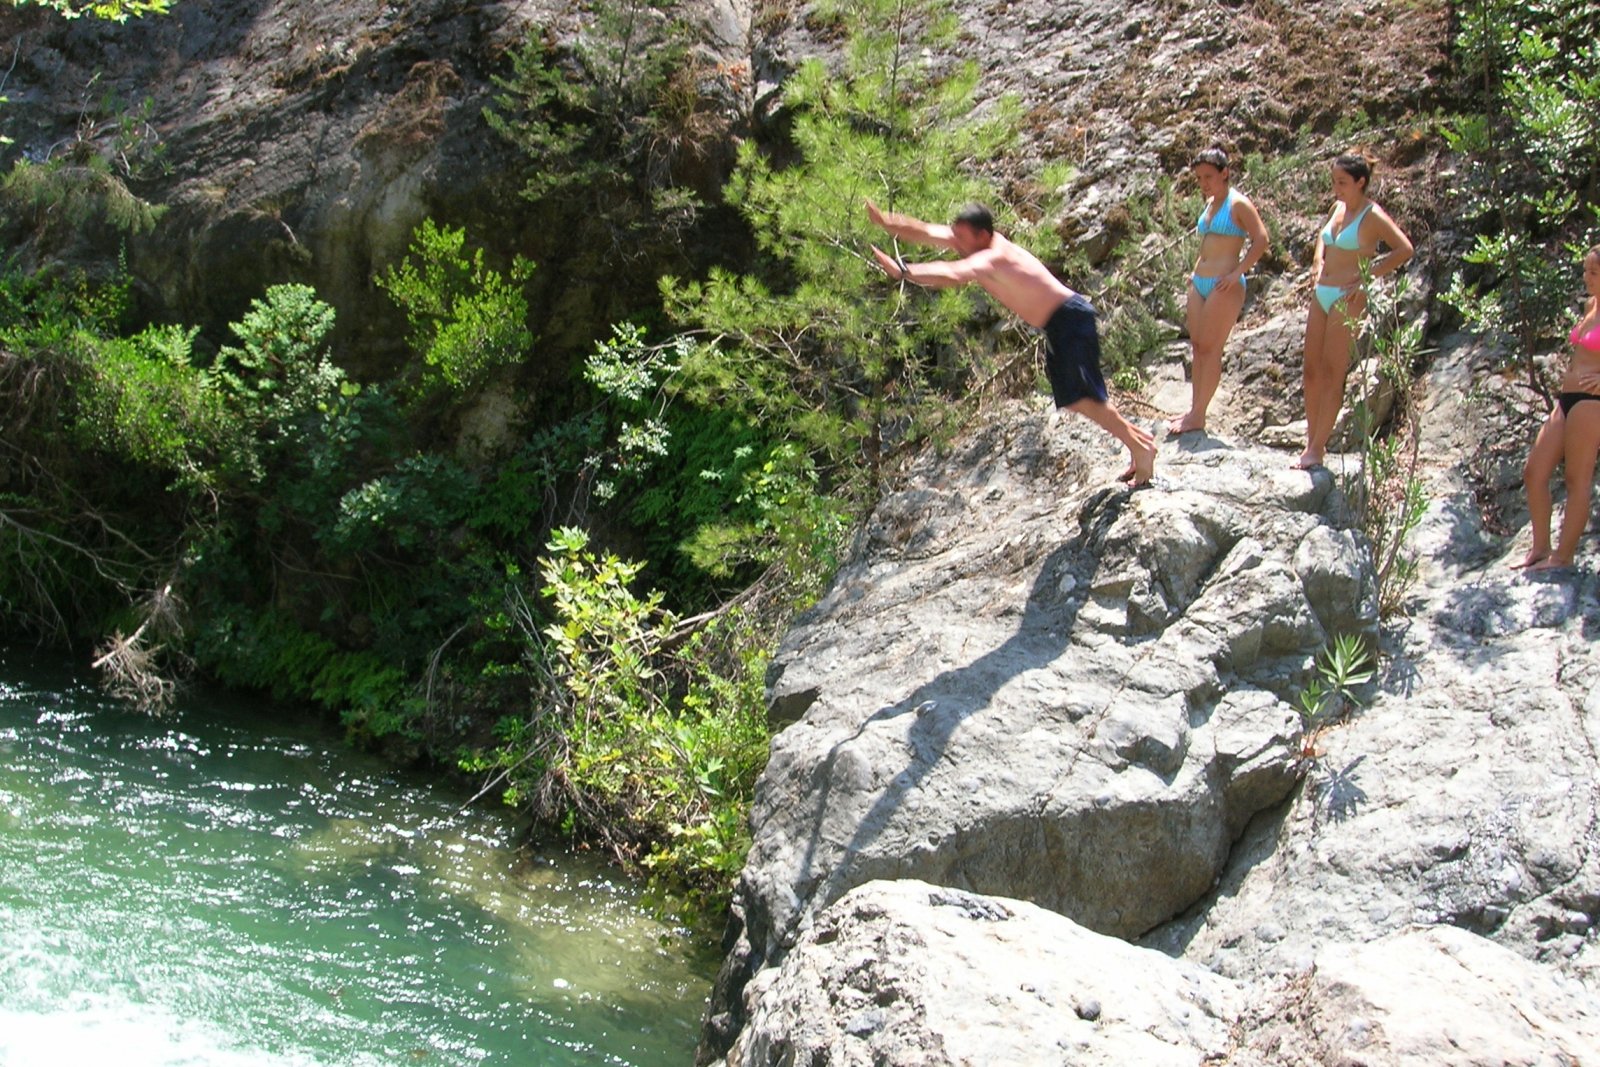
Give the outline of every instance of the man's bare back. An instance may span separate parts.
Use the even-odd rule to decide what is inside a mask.
[[[1035,328],[1043,328],[1055,310],[1075,293],[1057,279],[1038,258],[996,233],[989,248],[966,258],[976,273],[975,281],[1000,303]]]
[[[873,252],[886,273],[930,287],[945,288],[977,283],[999,302],[1034,328],[1042,328],[1056,309],[1075,293],[1057,279],[1037,257],[993,231],[984,234],[981,242],[974,240],[974,231],[959,232],[952,226],[927,223],[902,215],[886,215],[869,201],[867,207],[870,219],[898,238],[958,252],[961,259],[920,263],[910,267],[891,258],[874,245]]]

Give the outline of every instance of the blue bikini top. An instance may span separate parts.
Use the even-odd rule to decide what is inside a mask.
[[[1203,205],[1195,229],[1200,236],[1215,235],[1231,237],[1246,237],[1246,232],[1232,220],[1232,208],[1236,193],[1230,188],[1225,199],[1208,220],[1205,205]]]
[[[1360,250],[1359,231],[1361,221],[1372,207],[1370,200],[1353,219],[1346,222],[1337,235],[1334,234],[1332,220],[1326,225],[1321,234],[1321,238],[1324,244],[1339,249],[1351,251]]]

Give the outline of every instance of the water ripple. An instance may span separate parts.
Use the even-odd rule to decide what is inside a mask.
[[[458,812],[457,800],[294,728],[267,729],[213,701],[160,724],[123,713],[72,679],[33,679],[13,675],[0,685],[0,1063],[13,1067],[85,1061],[116,1048],[118,1063],[226,1067],[248,1063],[357,1067],[381,1063],[655,1065],[689,1061],[709,980],[708,962],[645,912],[631,889],[597,868],[563,856],[527,861],[509,849],[514,827],[484,812]]]

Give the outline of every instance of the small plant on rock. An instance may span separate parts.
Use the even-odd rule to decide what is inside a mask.
[[[1355,633],[1336,636],[1318,655],[1314,674],[1298,696],[1298,708],[1304,729],[1301,762],[1308,763],[1318,757],[1316,741],[1325,730],[1363,703],[1355,689],[1376,677],[1371,652],[1363,638]]]
[[[1361,455],[1360,466],[1344,480],[1343,490],[1355,509],[1357,522],[1371,547],[1380,615],[1389,617],[1402,612],[1406,595],[1418,577],[1419,565],[1412,539],[1426,512],[1428,499],[1419,470],[1420,426],[1414,396],[1414,368],[1424,351],[1421,318],[1407,317],[1403,310],[1410,283],[1405,277],[1397,277],[1390,291],[1374,290],[1362,338],[1378,365],[1376,387],[1371,379],[1355,403],[1353,432]],[[1392,392],[1391,414],[1383,425],[1376,415],[1384,382]]]

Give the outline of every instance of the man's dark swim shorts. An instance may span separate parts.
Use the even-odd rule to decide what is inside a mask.
[[[1082,294],[1074,294],[1057,308],[1044,327],[1046,339],[1046,368],[1056,407],[1066,407],[1088,397],[1106,403],[1108,395],[1100,364],[1100,349],[1094,308]]]

